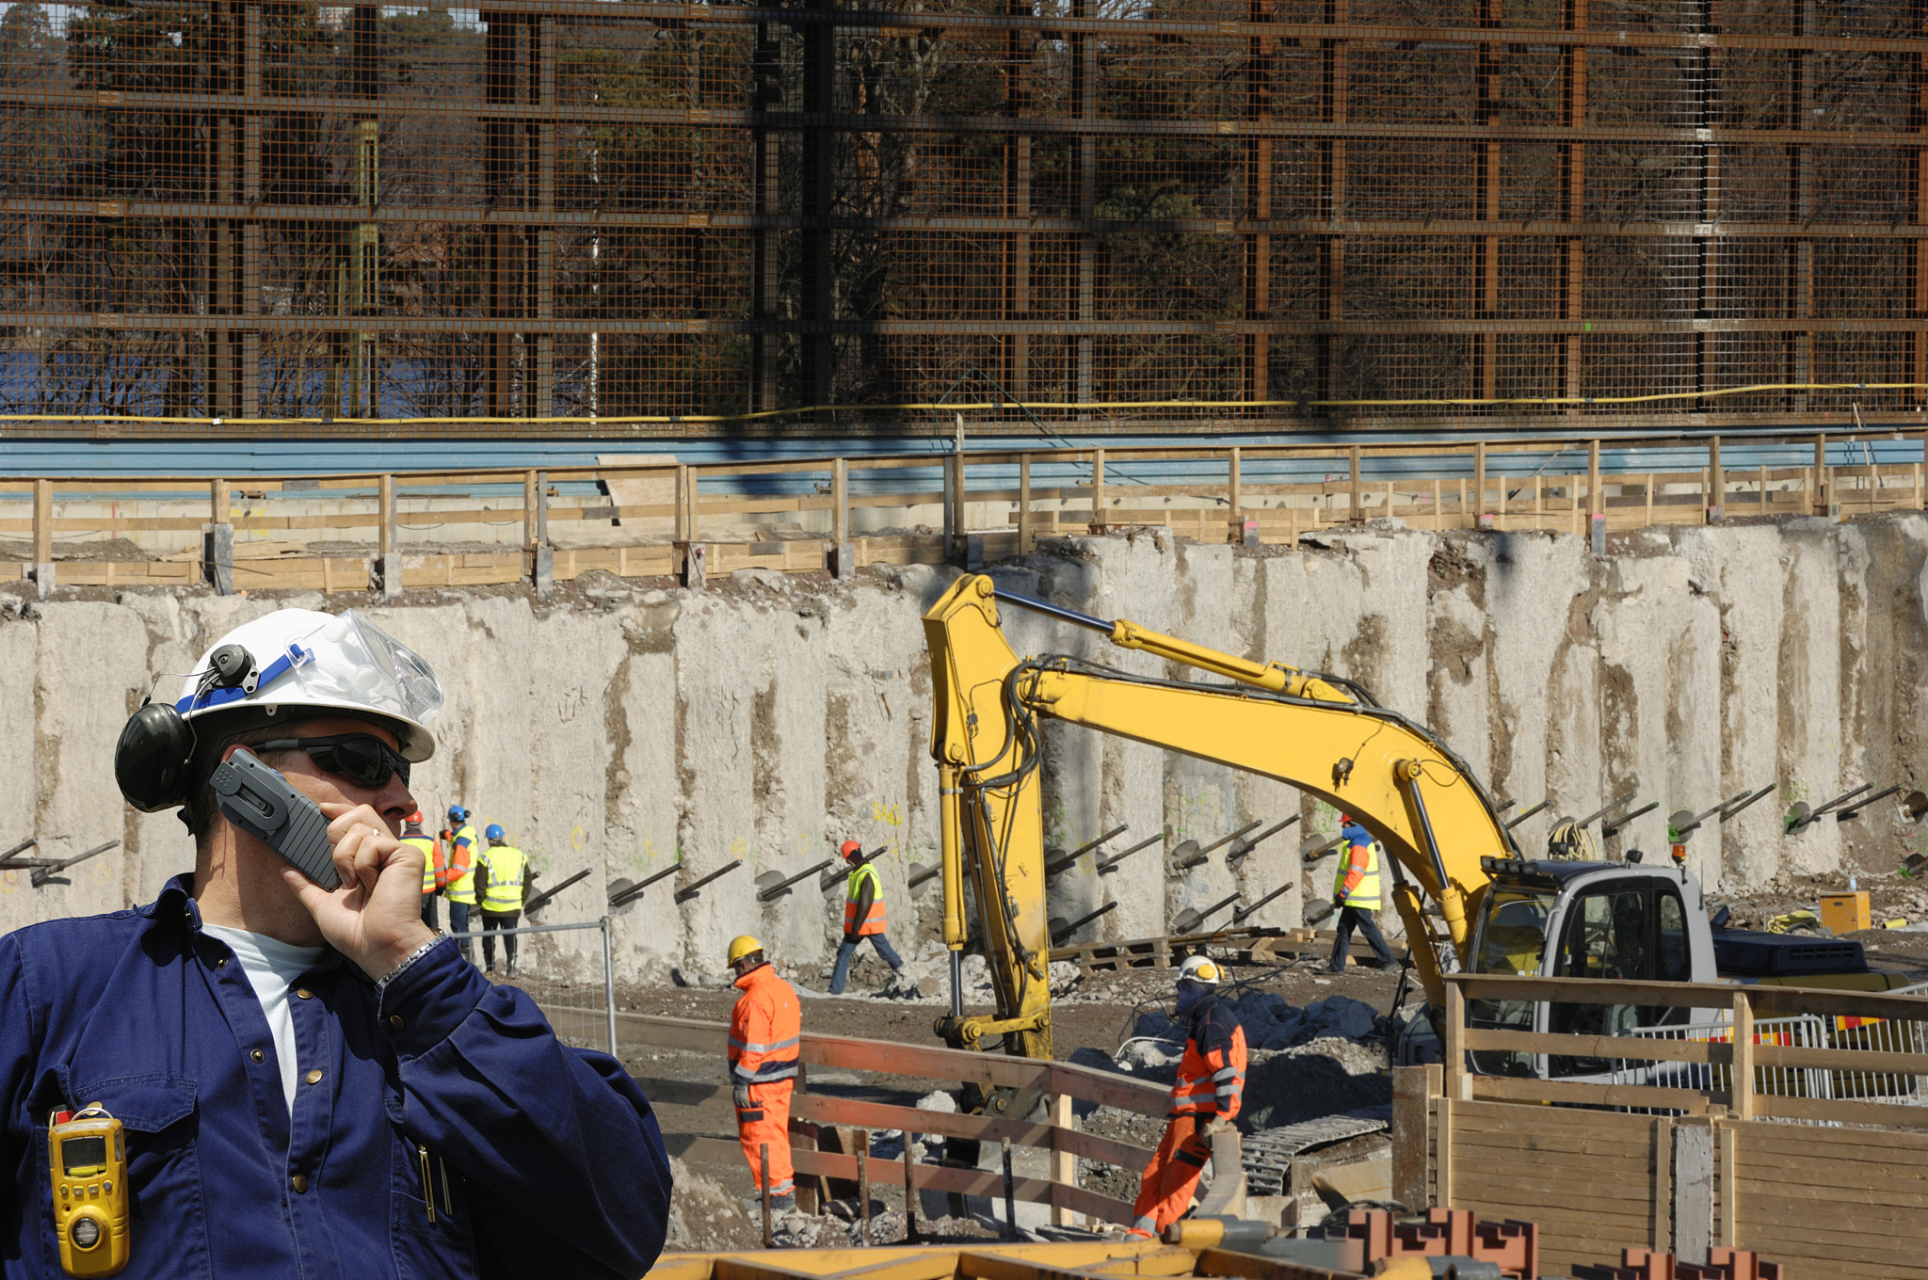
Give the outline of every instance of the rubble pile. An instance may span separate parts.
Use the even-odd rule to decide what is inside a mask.
[[[672,1251],[707,1251],[751,1249],[761,1247],[761,1227],[753,1224],[740,1201],[715,1179],[695,1172],[679,1158],[671,1155],[669,1161],[674,1189],[665,1248]]]

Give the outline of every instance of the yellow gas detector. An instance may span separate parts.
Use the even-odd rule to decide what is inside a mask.
[[[130,1250],[125,1140],[122,1125],[96,1101],[77,1112],[56,1111],[50,1118],[49,1139],[50,1175],[61,1264],[68,1276],[87,1278],[117,1275],[129,1262]]]

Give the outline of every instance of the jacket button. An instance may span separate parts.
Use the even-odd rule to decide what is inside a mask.
[[[405,1024],[403,1018],[399,1015],[391,1015],[388,1020],[391,1029],[398,1032],[404,1030]]]
[[[262,1050],[258,1048],[250,1051],[250,1057],[253,1062],[260,1063],[264,1061],[264,1054]]]
[[[305,1078],[307,1082],[312,1085],[318,1083],[322,1080],[324,1073],[319,1069],[309,1070]]]
[[[298,1194],[305,1194],[308,1185],[308,1181],[305,1175],[297,1173],[291,1177],[291,1184],[294,1190]]]
[[[295,991],[298,998],[305,1000],[312,998],[312,991],[302,988]]]
[[[226,958],[219,958],[216,962],[216,969],[224,969],[227,962]]]

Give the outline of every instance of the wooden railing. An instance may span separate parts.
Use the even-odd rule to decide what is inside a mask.
[[[1633,1246],[1699,1258],[1710,1244],[1757,1250],[1806,1276],[1928,1277],[1928,1200],[1920,1170],[1928,1165],[1928,1061],[1920,1033],[1928,1022],[1928,998],[1792,988],[1455,975],[1448,978],[1444,1065],[1395,1071],[1394,1197],[1473,1211],[1485,1218],[1534,1219],[1541,1225],[1541,1260],[1548,1271]],[[1553,1034],[1474,1025],[1495,1011],[1489,1002],[1700,1011],[1697,1027],[1669,1040],[1628,1035]],[[1506,1053],[1615,1063],[1623,1083],[1478,1074],[1467,1056]],[[1817,1043],[1791,1043],[1785,1018],[1822,1030]],[[1845,1080],[1857,1097],[1820,1097]]]
[[[218,590],[277,588],[380,591],[532,581],[540,587],[598,569],[626,577],[702,577],[747,568],[845,573],[873,563],[929,563],[1027,553],[1050,536],[1155,524],[1204,542],[1290,542],[1332,526],[1390,515],[1428,529],[1543,530],[1570,533],[1781,514],[1850,515],[1928,506],[1928,480],[1920,463],[1829,467],[1825,445],[1860,436],[1813,437],[1813,464],[1736,470],[1723,466],[1719,439],[1610,442],[1688,448],[1705,453],[1706,468],[1637,474],[1603,473],[1600,441],[1508,440],[1502,443],[1310,445],[1033,450],[822,458],[799,461],[259,478],[0,479],[0,491],[30,498],[25,514],[0,514],[0,534],[27,535],[26,573],[48,586],[214,583]],[[55,559],[55,543],[97,537],[148,539],[171,534],[196,538],[155,559]],[[432,535],[451,526],[516,533],[499,551],[457,552]],[[290,536],[352,533],[366,539],[369,554],[316,556]],[[1331,465],[1317,481],[1268,482],[1254,478],[1281,461]],[[519,487],[520,497],[489,505],[459,491],[503,484]],[[553,502],[555,485],[595,483],[596,496]],[[1400,477],[1367,480],[1365,463],[1399,459]],[[1178,483],[1140,483],[1151,468],[1197,474]],[[197,488],[208,494],[202,512],[180,496]]]
[[[871,1131],[903,1130],[907,1152],[915,1149],[909,1135],[925,1134],[1049,1151],[1049,1177],[1014,1176],[1010,1189],[1014,1200],[1051,1206],[1062,1223],[1073,1213],[1121,1224],[1132,1222],[1131,1204],[1078,1186],[1077,1162],[1080,1158],[1142,1170],[1153,1151],[1079,1130],[1073,1103],[1085,1102],[1163,1119],[1169,1108],[1168,1089],[1078,1065],[894,1042],[804,1033],[800,1056],[804,1069],[792,1101],[792,1160],[799,1175],[855,1182],[861,1176],[855,1151],[815,1150],[799,1131],[811,1125]],[[811,1066],[917,1079],[935,1088],[975,1084],[987,1090],[1002,1087],[1044,1095],[1048,1122],[924,1110],[810,1092],[808,1081]],[[617,1013],[619,1043],[714,1053],[719,1064],[725,1059],[727,1027],[722,1023]],[[911,1162],[896,1170],[880,1161],[869,1165],[872,1182],[996,1199],[1006,1194],[1003,1172]],[[742,1158],[735,1141],[699,1138],[698,1143],[719,1159]],[[545,1009],[554,1017],[574,1012],[558,1006]]]

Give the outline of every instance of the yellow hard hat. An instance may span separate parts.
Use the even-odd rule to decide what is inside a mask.
[[[765,950],[763,944],[751,935],[738,935],[731,943],[728,950],[727,962],[733,966],[745,956]]]

